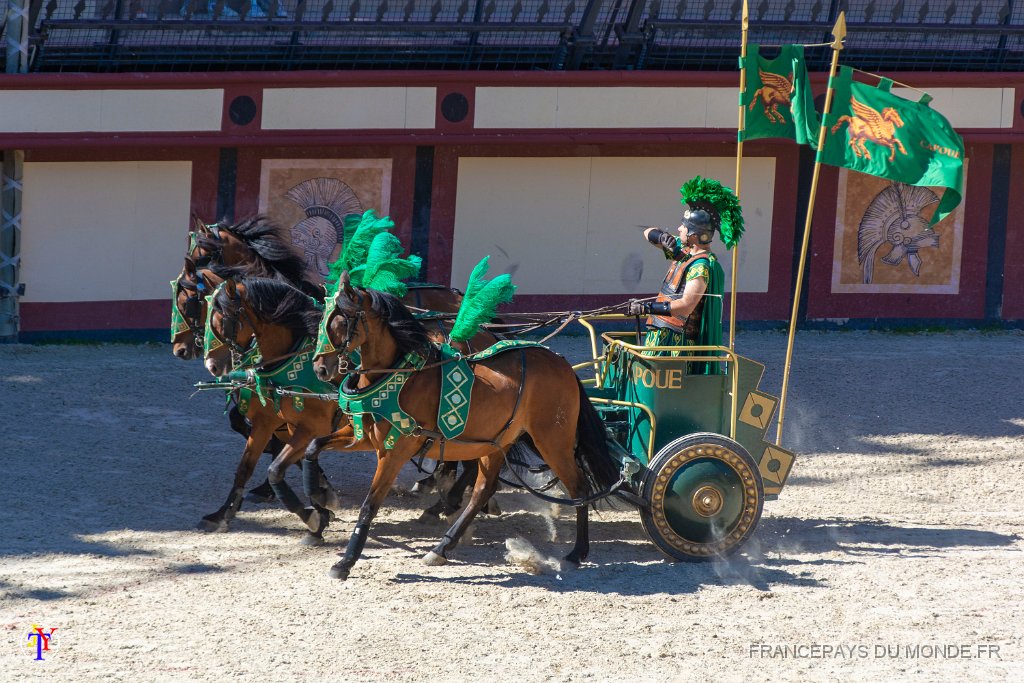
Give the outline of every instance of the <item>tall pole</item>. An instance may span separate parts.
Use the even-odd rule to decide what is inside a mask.
[[[822,114],[822,121],[819,133],[816,158],[813,173],[797,274],[788,336],[783,379],[779,407],[776,444],[781,446],[784,418],[797,320],[810,237],[815,199],[820,170],[822,151],[824,145],[826,130],[826,118],[830,110],[833,93],[832,83],[837,68],[839,53],[843,48],[843,41],[846,35],[845,12],[841,12],[833,29],[834,40],[832,44],[833,54],[830,69],[826,96]]]
[[[747,0],[743,1],[741,32],[741,61],[739,94],[737,149],[735,184],[735,195],[739,201],[741,194],[741,180],[743,149],[742,133],[745,128],[745,108],[741,97],[746,92],[746,76],[745,59],[747,55],[747,44],[749,24],[749,14]],[[730,305],[729,350],[735,351],[735,335],[737,315],[737,289],[738,255],[739,241],[734,244],[732,251],[732,257]]]
[[[22,187],[22,175],[24,156],[23,150],[3,150],[2,173],[0,188],[0,342],[16,341],[19,327],[18,297],[21,293],[19,282]],[[25,73],[28,68],[29,5],[27,0],[8,0],[6,13],[7,33],[5,71],[9,73]]]

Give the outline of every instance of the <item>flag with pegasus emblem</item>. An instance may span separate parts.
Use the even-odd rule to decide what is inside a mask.
[[[833,108],[824,121],[827,129],[823,148],[817,153],[820,162],[916,186],[946,188],[928,225],[933,225],[953,211],[961,201],[963,189],[963,169],[964,149],[963,140],[943,116],[929,107],[930,96],[926,94],[917,103],[889,93],[893,81],[884,78],[877,87],[853,81],[852,68],[842,67],[840,73],[834,80]]]
[[[748,56],[741,59],[741,68],[746,71],[745,91],[741,93],[740,103],[744,108],[744,128],[740,133],[741,141],[765,138],[786,138],[795,140],[799,144],[808,144],[816,148],[819,126],[819,118],[815,110],[802,45],[782,45],[778,56],[771,60],[761,57],[758,44],[750,44]]]

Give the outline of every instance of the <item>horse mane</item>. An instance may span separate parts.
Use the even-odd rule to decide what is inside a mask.
[[[277,279],[258,277],[250,277],[242,280],[240,284],[245,287],[246,299],[258,318],[267,323],[286,327],[298,336],[316,336],[323,311],[316,306],[309,296],[285,281]],[[228,303],[228,297],[223,288],[217,295],[216,303],[222,308]]]
[[[286,280],[304,292],[322,301],[324,295],[321,283],[311,277],[304,258],[298,254],[285,236],[282,228],[264,215],[258,215],[246,219],[232,225],[220,225],[220,229],[229,232],[251,249],[262,272],[250,272],[249,275],[269,277],[279,274]],[[220,253],[222,248],[218,240],[201,234],[197,239],[198,245],[212,252]]]
[[[400,299],[388,293],[372,289],[358,290],[362,293],[370,297],[372,310],[384,321],[395,340],[399,350],[403,354],[411,352],[424,352],[430,344],[426,329],[420,321],[416,319]],[[338,305],[344,313],[353,314],[358,313],[358,304],[348,297],[338,297]]]

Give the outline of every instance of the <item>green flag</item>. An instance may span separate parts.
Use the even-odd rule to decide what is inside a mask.
[[[816,147],[819,128],[819,118],[815,110],[802,45],[783,45],[777,58],[769,60],[759,55],[759,45],[751,44],[748,49],[753,54],[741,59],[741,67],[746,73],[746,90],[740,94],[740,102],[745,111],[744,130],[740,131],[739,140],[747,140],[766,138],[787,138]]]
[[[962,139],[943,116],[929,107],[930,96],[924,95],[919,103],[904,99],[889,93],[893,81],[885,79],[876,87],[854,82],[852,69],[844,66],[834,80],[833,109],[826,118],[827,133],[823,147],[818,153],[819,162],[917,186],[946,188],[931,220],[933,225],[952,212],[961,201],[963,189],[963,169],[964,147]]]

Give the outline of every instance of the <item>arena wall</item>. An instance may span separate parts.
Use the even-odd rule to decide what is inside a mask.
[[[179,271],[191,212],[208,221],[266,212],[290,225],[304,216],[285,190],[326,178],[351,190],[353,206],[380,208],[395,219],[399,236],[426,259],[429,280],[462,287],[478,258],[490,254],[493,272],[514,271],[520,310],[584,309],[655,291],[665,264],[657,252],[641,242],[638,225],[677,225],[680,183],[698,173],[735,185],[736,78],[732,74],[644,72],[570,73],[310,73],[46,75],[0,76],[0,147],[26,150],[21,254],[26,292],[20,303],[23,335],[83,331],[162,330],[168,319],[167,281]],[[1024,127],[1019,76],[992,74],[892,74],[930,92],[967,143],[968,174],[962,210],[939,225],[939,248],[921,253],[925,268],[914,274],[906,261],[868,271],[850,259],[852,202],[881,197],[878,187],[824,166],[816,202],[805,307],[806,320],[846,323],[887,320],[1000,322],[1024,319],[1024,237],[1008,224],[1024,201]],[[813,156],[786,140],[746,143],[742,192],[749,230],[739,249],[738,318],[742,321],[786,320]],[[731,267],[729,253],[718,247],[724,266]]]

